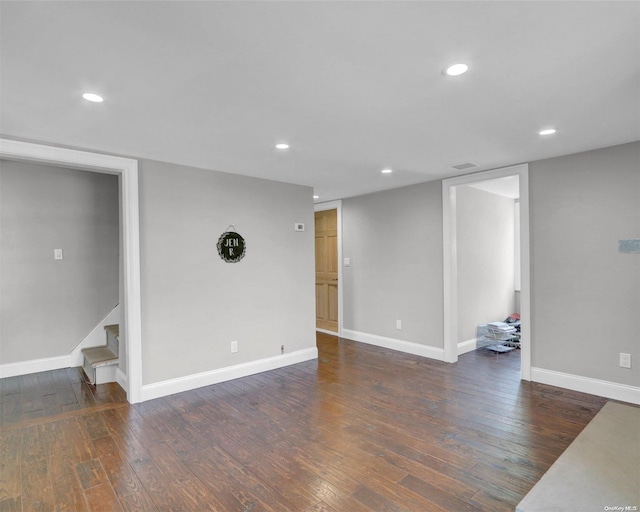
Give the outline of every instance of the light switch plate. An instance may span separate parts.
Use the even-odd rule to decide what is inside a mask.
[[[63,250],[61,249],[54,249],[54,259],[57,260],[62,260],[63,258]]]

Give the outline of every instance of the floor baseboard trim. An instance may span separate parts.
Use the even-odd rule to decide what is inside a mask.
[[[433,347],[412,342],[385,337],[351,330],[343,329],[343,337],[352,340],[389,349],[442,361],[444,361],[444,352],[443,348]]]
[[[122,387],[125,392],[128,392],[128,379],[126,374],[124,374],[120,368],[116,368],[116,382]]]
[[[473,351],[477,349],[477,338],[474,338],[461,342],[458,343],[458,355],[460,355]]]
[[[316,332],[318,332],[334,336],[338,336],[338,333],[324,329],[318,328],[316,328]]]
[[[531,379],[532,381],[608,398],[634,404],[640,405],[640,388],[622,384],[570,374],[539,368],[531,367]]]
[[[143,385],[141,401],[145,401],[231,380],[288,366],[317,358],[318,354],[317,347],[311,348],[233,366],[186,376],[151,384]]]
[[[71,366],[71,359],[69,354],[64,356],[61,356],[31,360],[13,363],[1,364],[0,367],[0,378],[4,378],[30,374],[40,372],[68,368]]]

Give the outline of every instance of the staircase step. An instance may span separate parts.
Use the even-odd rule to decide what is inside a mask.
[[[104,326],[106,332],[107,344],[102,346],[87,348],[82,350],[84,360],[83,369],[89,383],[94,385],[109,382],[114,382],[116,379],[116,371],[119,364],[119,324]]]
[[[105,331],[107,331],[107,334],[111,334],[113,336],[118,340],[119,340],[119,324],[115,324],[113,325],[109,325],[104,327]]]
[[[107,365],[118,363],[118,354],[116,354],[106,346],[101,346],[81,350],[85,360],[85,365],[89,365],[94,368]]]

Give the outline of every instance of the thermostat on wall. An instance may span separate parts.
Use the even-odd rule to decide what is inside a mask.
[[[297,231],[301,231],[299,232],[305,231],[305,227],[304,223],[295,223],[294,226],[294,230]]]

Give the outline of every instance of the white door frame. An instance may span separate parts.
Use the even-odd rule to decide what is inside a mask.
[[[322,203],[316,203],[314,206],[314,212],[337,209],[337,231],[338,253],[338,334],[337,332],[338,337],[342,337],[343,327],[343,289],[342,240],[342,200],[335,200]],[[335,335],[335,333],[321,329],[316,329],[317,331],[324,332],[328,334]],[[314,234],[315,232],[315,222],[314,224]]]
[[[39,144],[18,141],[0,138],[0,158],[56,165],[80,170],[118,175],[120,177],[121,189],[122,219],[124,304],[122,308],[124,316],[124,334],[127,368],[127,398],[130,403],[141,402],[142,380],[142,344],[141,321],[140,271],[138,179],[138,161],[132,159]]]
[[[521,379],[531,380],[531,323],[530,300],[529,199],[528,163],[515,166],[446,179],[443,180],[443,254],[444,298],[444,360],[451,363],[458,362],[458,306],[457,287],[458,281],[456,231],[456,186],[516,175],[519,177],[520,197],[520,244],[521,266],[521,317],[522,321],[521,334]]]

